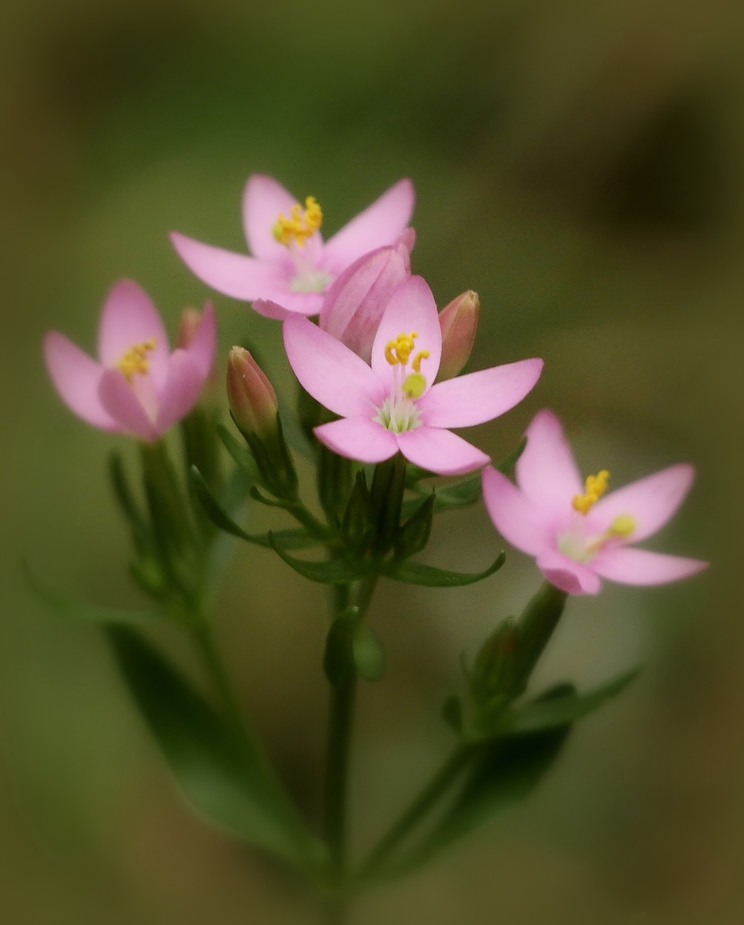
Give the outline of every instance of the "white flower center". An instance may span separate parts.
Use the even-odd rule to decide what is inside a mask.
[[[395,433],[400,433],[414,429],[420,425],[420,416],[416,406],[416,400],[426,392],[427,382],[420,370],[421,362],[429,356],[429,351],[421,350],[411,359],[417,332],[412,332],[406,336],[403,332],[385,346],[385,358],[393,368],[393,381],[390,394],[384,399],[374,419],[384,427]]]
[[[557,539],[557,547],[560,552],[577,562],[586,563],[590,561],[610,543],[617,544],[631,535],[636,528],[636,521],[629,513],[616,516],[605,531],[597,534],[589,534],[586,530],[586,524],[583,516],[579,517],[575,515],[570,527],[567,531],[559,535]]]

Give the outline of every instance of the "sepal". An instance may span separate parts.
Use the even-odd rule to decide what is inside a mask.
[[[478,573],[465,573],[441,569],[421,563],[404,560],[392,559],[382,565],[382,574],[387,577],[407,584],[431,587],[459,587],[475,583],[488,577],[497,571],[503,564],[505,560],[505,555],[503,551],[488,568]]]

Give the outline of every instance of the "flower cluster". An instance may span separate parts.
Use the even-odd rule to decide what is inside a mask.
[[[705,563],[629,548],[661,527],[673,514],[692,483],[693,468],[679,464],[605,496],[608,474],[604,469],[582,483],[557,419],[548,411],[539,412],[528,429],[526,448],[516,464],[517,487],[491,465],[488,455],[450,430],[491,421],[517,405],[537,383],[544,363],[535,357],[460,375],[469,357],[477,327],[479,303],[476,293],[467,290],[440,312],[425,279],[411,273],[413,186],[402,179],[327,240],[322,239],[323,208],[313,195],[299,202],[273,178],[255,174],[247,182],[243,199],[243,222],[250,255],[234,253],[173,232],[170,239],[180,257],[196,276],[223,294],[252,302],[255,311],[281,321],[287,359],[301,387],[331,414],[314,428],[316,439],[335,454],[360,463],[379,464],[398,455],[430,474],[456,476],[483,469],[483,497],[494,526],[516,547],[534,557],[547,580],[567,593],[597,593],[601,577],[637,584],[662,583],[694,573]],[[157,441],[194,407],[214,365],[216,334],[213,308],[208,304],[171,354],[162,321],[149,298],[137,284],[124,280],[114,285],[103,305],[96,362],[59,333],[48,333],[44,347],[49,374],[62,399],[79,416],[96,427],[129,434],[147,442]],[[271,434],[277,459],[276,400],[269,382],[250,356],[234,348],[228,366],[228,392],[235,419],[256,452],[258,433]]]

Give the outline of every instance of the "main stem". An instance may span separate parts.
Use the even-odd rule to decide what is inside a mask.
[[[356,689],[356,676],[351,671],[343,682],[332,686],[329,708],[329,736],[328,740],[325,791],[325,805],[326,811],[325,828],[329,852],[330,870],[334,881],[339,884],[343,881],[346,871],[347,837],[347,799],[349,779],[350,749]]]

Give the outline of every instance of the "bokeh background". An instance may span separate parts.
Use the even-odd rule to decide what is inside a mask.
[[[585,472],[610,467],[615,485],[683,459],[698,465],[698,483],[679,516],[652,546],[713,561],[706,575],[667,589],[607,588],[597,600],[574,599],[536,680],[569,677],[588,685],[642,661],[647,669],[630,691],[580,725],[534,797],[414,878],[361,900],[354,925],[401,921],[666,925],[738,925],[744,917],[744,706],[741,603],[742,341],[744,193],[744,27],[735,0],[627,0],[619,4],[566,0],[378,0],[376,4],[176,0],[30,0],[4,6],[0,34],[1,357],[2,607],[0,658],[0,918],[11,925],[59,923],[304,923],[312,914],[301,894],[256,858],[202,824],[184,806],[122,688],[98,631],[62,620],[31,594],[21,574],[23,558],[46,585],[115,607],[139,602],[127,576],[127,540],[109,494],[104,462],[114,446],[134,458],[126,441],[90,430],[61,407],[42,369],[40,340],[53,327],[92,350],[100,305],[113,280],[131,276],[150,292],[174,332],[181,309],[212,295],[179,262],[166,239],[169,229],[241,250],[240,197],[248,174],[263,171],[323,203],[329,233],[403,175],[417,187],[415,270],[427,277],[441,305],[467,287],[481,293],[482,323],[473,368],[539,354],[547,360],[543,379],[525,404],[475,436],[496,458],[511,450],[536,409],[551,406],[563,418]],[[450,736],[437,715],[444,695],[462,688],[458,655],[471,655],[497,619],[518,608],[539,583],[530,562],[514,552],[502,572],[475,588],[434,593],[383,587],[369,617],[389,650],[387,678],[362,690],[355,765],[355,815],[362,847],[435,765]],[[308,808],[317,801],[326,699],[320,672],[323,596],[262,551],[239,549],[215,620],[241,698],[253,711],[289,784]],[[427,556],[450,567],[484,567],[500,546],[482,509],[444,521]],[[290,389],[276,326],[218,294],[221,348],[247,337],[259,344],[280,389]]]

